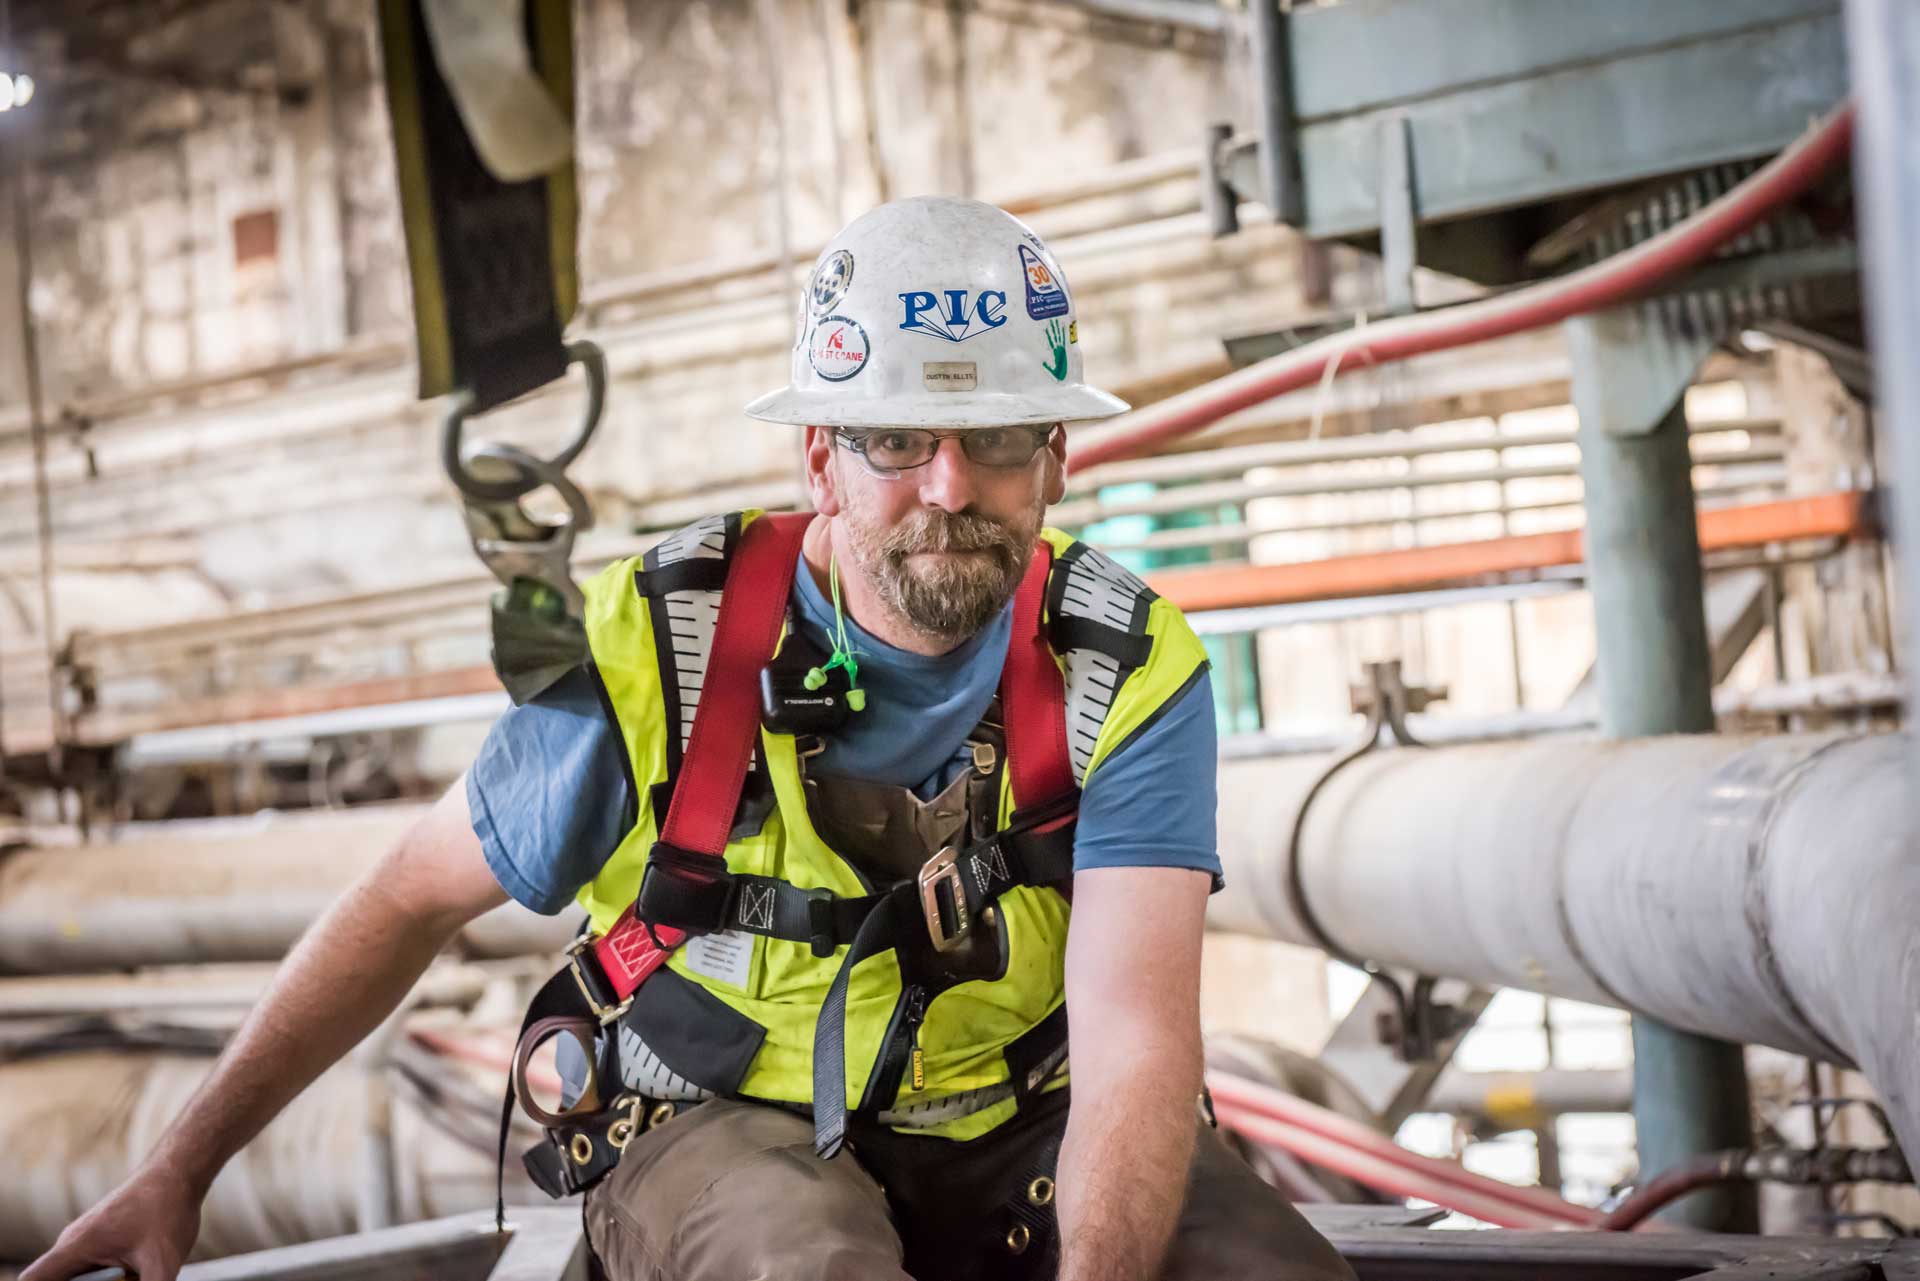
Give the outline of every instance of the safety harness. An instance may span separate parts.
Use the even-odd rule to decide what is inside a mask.
[[[734,930],[808,944],[816,958],[847,948],[817,1017],[814,1039],[812,1106],[816,1151],[831,1159],[847,1138],[845,1009],[850,975],[861,960],[909,943],[919,931],[937,952],[954,946],[995,899],[1016,886],[1062,885],[1070,880],[1078,789],[1068,741],[1065,686],[1042,620],[1054,552],[1039,540],[1014,600],[1011,637],[1000,683],[1014,811],[1003,830],[964,849],[944,848],[912,878],[867,896],[847,897],[729,870],[724,856],[761,725],[758,673],[775,655],[809,515],[764,515],[745,528],[727,568],[704,685],[665,815],[634,902],[598,939],[583,935],[569,948],[567,965],[539,990],[526,1013],[503,1107],[500,1160],[516,1098],[549,1135],[523,1158],[536,1184],[557,1198],[582,1189],[611,1169],[634,1134],[673,1115],[686,1102],[651,1100],[632,1092],[601,1099],[598,1084],[619,1081],[614,1026],[632,1010],[643,984],[681,944],[700,934]],[[595,1065],[591,1084],[572,1107],[553,1114],[527,1101],[526,1064],[538,1045],[562,1033],[577,1038]],[[1063,1016],[1027,1062],[1013,1063],[1013,1096],[1023,1103],[1043,1086],[1065,1058]]]

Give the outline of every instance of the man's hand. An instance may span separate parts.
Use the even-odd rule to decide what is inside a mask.
[[[296,1095],[391,1014],[437,954],[469,920],[507,900],[487,866],[469,822],[464,777],[391,851],[348,889],[295,946],[269,988],[158,1145],[128,1180],[62,1234],[55,1248],[23,1273],[22,1281],[62,1281],[95,1267],[119,1265],[137,1273],[140,1281],[173,1281],[199,1230],[200,1204],[219,1169]]]
[[[1057,1177],[1062,1256],[1059,1281],[1147,1281],[1157,1277],[1183,1201],[1197,1128],[1197,1101],[1203,1079],[1198,1005],[1200,954],[1209,879],[1205,873],[1182,868],[1097,868],[1076,874],[1066,964],[1073,1097]]]
[[[117,1265],[142,1281],[173,1281],[200,1229],[199,1199],[183,1180],[169,1172],[144,1166],[99,1204],[66,1228],[52,1249],[22,1273],[19,1281],[65,1281],[88,1271]]]

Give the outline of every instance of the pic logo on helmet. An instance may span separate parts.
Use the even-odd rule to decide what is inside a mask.
[[[932,291],[911,291],[898,294],[903,306],[903,319],[899,326],[902,330],[925,333],[956,344],[1006,324],[1007,295],[1000,290],[981,290],[976,297],[971,291],[948,289],[937,295]]]
[[[794,291],[796,305],[787,383],[752,400],[745,412],[757,420],[820,428],[987,428],[1101,420],[1126,411],[1126,402],[1086,381],[1072,274],[1033,231],[1011,214],[983,201],[953,196],[915,196],[887,202],[854,218],[828,242]]]

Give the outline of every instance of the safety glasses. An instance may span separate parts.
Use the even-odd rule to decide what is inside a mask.
[[[836,428],[835,437],[842,445],[860,456],[870,474],[887,479],[897,478],[902,472],[924,466],[933,460],[943,439],[957,438],[968,460],[981,467],[1008,470],[1026,467],[1049,442],[1059,424],[1038,427],[1020,426],[972,428],[944,431],[907,428],[880,428],[854,431]]]

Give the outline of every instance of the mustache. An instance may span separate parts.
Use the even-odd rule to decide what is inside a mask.
[[[880,550],[889,560],[896,563],[915,553],[992,551],[1015,556],[1022,551],[1020,534],[1008,525],[981,513],[928,510],[919,513],[886,532]]]

